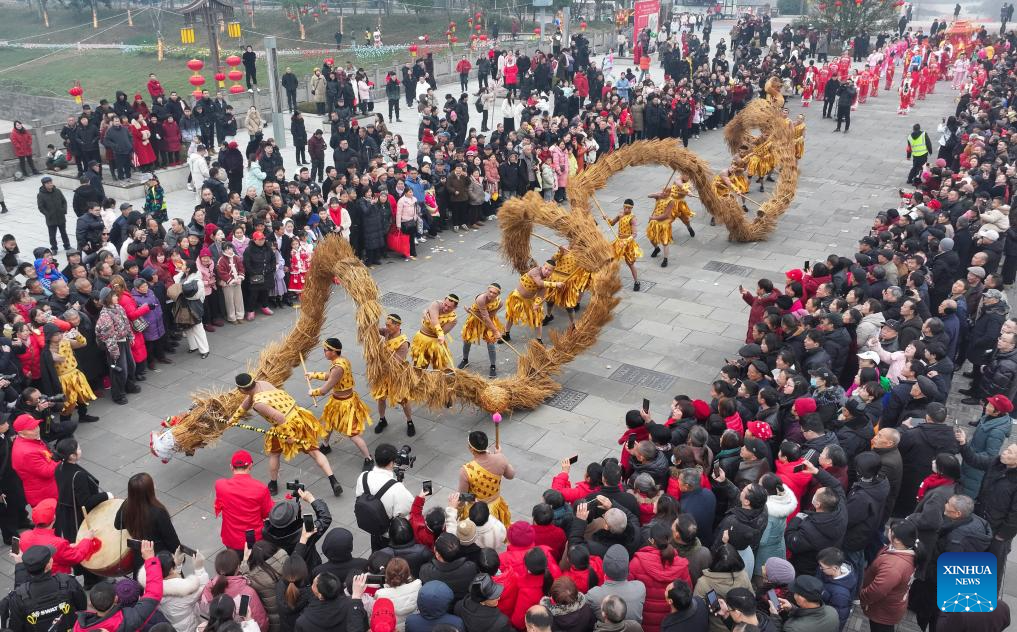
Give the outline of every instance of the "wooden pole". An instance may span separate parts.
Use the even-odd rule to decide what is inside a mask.
[[[311,384],[309,376],[307,374],[307,369],[303,355],[301,351],[300,356],[301,365],[303,369],[305,378],[309,391],[313,390]],[[314,407],[317,407],[318,403],[316,397],[312,395],[312,399]]]
[[[611,229],[614,234],[616,239],[618,238],[617,232],[613,225],[611,224],[610,220],[602,207],[594,194],[591,193],[591,198],[597,207],[605,221]]]
[[[559,244],[551,240],[536,233],[533,233],[533,236],[543,241],[560,249],[566,249],[566,247]]]

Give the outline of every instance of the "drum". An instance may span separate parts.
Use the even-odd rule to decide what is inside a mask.
[[[133,551],[127,547],[128,531],[114,528],[115,517],[124,501],[123,499],[113,499],[104,501],[92,509],[80,526],[77,536],[78,542],[87,536],[86,531],[90,529],[95,530],[96,538],[101,541],[101,548],[81,564],[85,569],[97,575],[108,577],[117,577],[131,574],[133,567]]]

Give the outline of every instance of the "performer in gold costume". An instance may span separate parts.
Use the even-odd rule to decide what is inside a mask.
[[[459,297],[454,294],[449,294],[441,301],[433,301],[424,312],[422,316],[421,328],[413,338],[410,349],[410,354],[414,365],[418,368],[432,368],[442,370],[453,369],[453,362],[447,339],[447,335],[454,327],[457,321],[456,309],[459,303]]]
[[[301,452],[306,453],[319,467],[328,478],[335,496],[341,495],[344,490],[334,476],[327,459],[318,449],[319,439],[326,434],[312,412],[297,405],[293,397],[281,389],[266,381],[256,380],[246,372],[236,375],[235,381],[238,388],[245,397],[227,425],[236,425],[252,408],[274,427],[265,432],[264,449],[269,458],[269,492],[274,495],[278,492],[278,477],[280,465],[280,456],[289,460]]]
[[[509,507],[501,495],[500,489],[502,479],[513,479],[516,471],[497,446],[489,449],[488,436],[482,431],[471,431],[468,438],[468,447],[473,459],[460,468],[458,491],[475,494],[476,502],[484,502],[488,504],[491,517],[500,520],[507,528],[511,522],[511,515]],[[467,516],[472,503],[460,504],[460,518]]]
[[[65,398],[60,415],[61,421],[69,420],[73,410],[78,409],[80,423],[97,421],[99,417],[88,415],[88,403],[97,399],[82,371],[78,369],[78,363],[73,350],[86,346],[86,339],[75,329],[63,333],[56,325],[46,324],[43,329],[47,344],[42,363],[48,366],[50,357],[56,372],[56,376]]]
[[[371,394],[377,403],[380,420],[374,427],[375,434],[380,433],[387,427],[388,423],[385,416],[387,404],[398,405],[402,406],[407,425],[407,435],[411,437],[416,434],[409,397],[408,387],[404,384],[397,384],[395,380],[388,379],[386,382],[376,385]],[[402,318],[398,315],[393,313],[386,317],[385,326],[379,329],[380,336],[384,339],[386,347],[401,363],[405,363],[408,356],[410,344],[407,337],[401,331]]]
[[[328,441],[333,431],[349,436],[351,440],[358,448],[364,458],[365,471],[373,467],[373,461],[365,441],[361,435],[365,427],[372,424],[369,409],[354,389],[354,379],[350,362],[347,358],[341,356],[342,344],[338,338],[327,338],[323,346],[324,357],[331,363],[328,371],[304,373],[308,380],[316,380],[326,382],[320,387],[309,390],[309,395],[315,397],[328,394],[328,400],[323,409],[319,421],[321,425],[328,433],[319,449],[324,455],[332,451]]]
[[[746,170],[749,177],[755,177],[760,192],[764,192],[764,179],[768,181],[773,181],[771,174],[775,166],[776,161],[773,151],[771,140],[760,138],[749,153],[746,162]]]
[[[519,277],[519,285],[510,294],[506,302],[506,328],[502,340],[511,341],[510,333],[513,325],[520,324],[538,331],[537,341],[542,344],[542,328],[543,324],[541,304],[545,297],[547,291],[552,288],[560,287],[562,283],[549,280],[556,265],[553,260],[548,260],[544,265],[534,267]]]
[[[669,247],[673,240],[672,225],[676,219],[681,220],[686,227],[691,237],[696,237],[690,222],[694,215],[684,198],[690,193],[690,187],[680,175],[679,182],[671,185],[659,193],[651,194],[647,197],[657,200],[647,226],[646,234],[654,248],[649,257],[654,258],[663,250],[664,256],[660,267],[668,267]]]
[[[798,115],[794,123],[792,123],[795,134],[795,153],[796,159],[801,160],[804,154],[805,143],[804,139],[805,129],[805,119],[804,115]]]
[[[463,346],[463,357],[457,368],[463,369],[468,366],[471,346],[482,341],[486,343],[490,362],[489,377],[496,378],[496,357],[495,342],[502,338],[502,325],[496,316],[501,306],[501,286],[497,283],[491,283],[486,291],[476,296],[473,304],[467,311],[467,317],[462,330]]]
[[[642,256],[642,252],[636,241],[636,219],[632,212],[634,204],[633,199],[625,199],[622,212],[607,221],[612,226],[618,226],[616,237],[612,245],[614,250],[614,257],[618,260],[624,260],[628,266],[633,280],[633,291],[639,291],[640,287],[634,262]]]
[[[589,286],[592,276],[590,272],[579,265],[576,255],[570,248],[560,247],[552,259],[555,263],[550,280],[554,282],[559,282],[563,285],[549,289],[545,295],[546,314],[541,324],[546,325],[553,321],[552,309],[556,305],[564,308],[570,321],[570,325],[574,324],[574,315],[578,308],[581,296]]]

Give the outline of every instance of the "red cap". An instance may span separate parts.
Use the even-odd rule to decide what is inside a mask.
[[[700,399],[695,399],[692,403],[697,421],[704,422],[709,419],[711,413],[709,404]]]
[[[817,411],[817,404],[814,398],[802,397],[804,398],[799,398],[794,401],[793,407],[798,416],[802,417],[807,414],[814,413]]]
[[[15,420],[13,424],[13,428],[16,432],[20,432],[37,428],[41,423],[42,421],[28,414],[20,414]]]
[[[38,503],[32,510],[32,521],[37,527],[49,525],[54,522],[57,503],[56,499],[52,498],[46,498]]]
[[[204,247],[199,251],[199,256],[204,257],[212,257],[212,253],[208,247]]]
[[[255,240],[263,239],[265,238],[264,234],[260,231],[255,231],[252,235],[252,239]]]
[[[231,460],[231,464],[233,468],[247,467],[253,464],[253,460],[251,455],[247,450],[239,449],[233,453]]]
[[[375,601],[370,619],[370,628],[371,632],[395,632],[397,628],[397,620],[393,602],[387,598],[380,598]]]
[[[1010,399],[1004,395],[1000,394],[992,395],[986,399],[987,403],[992,404],[997,411],[1003,413],[1009,413],[1013,411],[1014,407]]]
[[[770,439],[773,435],[772,430],[768,423],[761,421],[750,421],[747,425],[748,432],[751,432],[752,436],[765,441]]]

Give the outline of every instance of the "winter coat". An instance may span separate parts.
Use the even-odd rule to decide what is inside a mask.
[[[819,484],[832,490],[839,496],[837,508],[829,512],[803,512],[790,521],[785,531],[785,542],[797,575],[814,574],[818,566],[816,556],[822,549],[832,546],[840,547],[847,529],[848,519],[845,495],[840,483],[825,470],[820,469],[815,477]]]
[[[642,621],[643,615],[643,610],[646,598],[646,586],[641,582],[627,579],[629,571],[629,556],[623,546],[615,545],[608,549],[603,559],[603,567],[607,580],[600,585],[589,589],[586,594],[587,599],[595,610],[599,611],[602,602],[608,595],[616,595],[624,601],[627,607],[626,620]]]
[[[276,584],[283,568],[284,563],[288,557],[286,550],[280,549],[264,563],[275,571],[275,577],[267,570],[260,566],[251,570],[246,561],[241,562],[240,573],[247,578],[247,582],[257,592],[268,618],[269,628],[262,632],[281,632],[281,620],[279,614],[279,606],[276,591]]]
[[[1006,439],[1010,437],[1013,421],[1009,414],[1003,414],[993,418],[983,415],[979,421],[974,433],[967,443],[970,450],[976,454],[993,458],[998,456]],[[964,494],[972,498],[977,498],[985,472],[974,466],[965,459],[962,466],[961,483],[964,488]]]
[[[224,593],[234,599],[238,607],[241,596],[249,597],[249,612],[253,620],[257,622],[261,630],[267,630],[269,623],[268,615],[257,592],[249,583],[247,577],[240,575],[226,576],[227,584]],[[212,588],[220,576],[216,575],[205,586],[201,594],[200,610],[206,614],[213,598]]]
[[[412,576],[419,576],[421,569],[433,556],[432,551],[427,547],[416,542],[411,542],[404,545],[395,545],[387,547],[382,551],[401,558],[408,562]]]
[[[732,588],[744,588],[752,592],[753,588],[746,571],[730,572],[719,572],[706,569],[696,584],[694,590],[694,595],[705,600],[707,593],[712,590],[716,592],[719,598],[724,598]],[[711,615],[709,619],[711,632],[726,632],[727,628],[722,619]]]
[[[146,573],[145,590],[141,597],[134,605],[112,609],[104,615],[91,611],[78,612],[78,617],[73,628],[75,632],[98,632],[102,630],[109,632],[135,632],[142,629],[155,613],[163,596],[164,584],[159,561],[155,556],[144,562]]]
[[[180,151],[182,144],[182,138],[179,125],[172,117],[165,120],[162,125],[163,136],[162,140],[165,151],[175,154]]]
[[[780,295],[777,290],[773,290],[772,292],[761,297],[754,294],[748,291],[743,291],[740,295],[746,304],[750,305],[750,309],[746,337],[746,343],[753,343],[752,333],[753,327],[763,319],[767,308],[775,304]]]
[[[93,252],[101,246],[101,237],[103,232],[105,232],[105,224],[101,217],[88,212],[85,212],[77,219],[75,233],[78,249],[84,251]]]
[[[525,629],[524,617],[527,609],[539,603],[543,597],[543,588],[544,576],[527,573],[521,576],[517,575],[515,581],[506,587],[498,605],[501,612],[508,616],[512,626],[518,630]],[[408,628],[406,632],[415,632]]]
[[[55,471],[59,462],[53,459],[49,448],[43,441],[35,439],[27,439],[19,436],[15,438],[11,452],[11,467],[20,479],[24,490],[25,498],[30,506],[34,507],[47,498],[58,499],[58,492],[55,477]]]
[[[246,271],[246,278],[253,289],[268,289],[274,281],[275,263],[275,255],[266,241],[263,245],[259,246],[252,240],[244,251],[243,260],[243,265]],[[263,282],[259,285],[254,285],[253,278],[257,275],[263,275]]]
[[[309,84],[311,92],[312,101],[316,103],[325,103],[326,99],[326,78],[322,75],[316,73],[310,77]]]
[[[890,488],[889,482],[885,478],[878,476],[871,481],[859,480],[852,485],[847,495],[848,527],[842,544],[845,551],[863,551],[869,543],[877,534],[883,523],[882,518]]]
[[[433,581],[440,581],[450,587],[453,593],[453,600],[458,601],[466,597],[469,593],[470,584],[477,573],[477,566],[472,562],[462,556],[449,562],[444,562],[435,558],[421,567],[419,575],[422,582],[426,584]]]
[[[368,250],[385,248],[385,240],[391,221],[391,211],[385,203],[374,203],[366,206],[361,227],[363,247]]]
[[[817,571],[816,576],[823,584],[823,589],[822,593],[823,603],[833,608],[837,613],[841,631],[844,627],[851,613],[853,597],[859,582],[859,576],[851,564],[842,564],[840,577],[829,577],[821,570]]]
[[[385,586],[377,591],[374,595],[375,599],[386,598],[392,600],[397,620],[397,630],[404,630],[406,618],[417,611],[418,595],[423,583],[419,578],[396,587]]]
[[[665,588],[673,581],[683,581],[692,589],[692,582],[688,567],[688,561],[676,555],[670,564],[665,565],[658,550],[652,546],[646,546],[637,551],[630,562],[629,571],[629,579],[643,582],[646,587],[646,598],[643,610],[642,626],[646,632],[658,632],[663,619],[671,610],[665,595]]]
[[[514,632],[507,616],[500,611],[498,607],[483,605],[479,602],[467,598],[455,604],[453,612],[462,619],[466,632]]]
[[[102,145],[116,155],[130,155],[134,150],[134,143],[132,135],[128,127],[122,125],[118,126],[109,126],[102,141]]]
[[[982,388],[989,395],[1002,394],[1010,398],[1014,397],[1017,390],[1017,349],[1007,352],[993,351],[989,361],[982,369]]]
[[[857,325],[855,333],[855,338],[858,343],[859,348],[864,348],[864,346],[872,337],[878,337],[879,332],[883,322],[885,322],[885,317],[882,311],[865,315]]]
[[[928,489],[916,506],[914,512],[906,518],[917,528],[917,537],[925,546],[927,551],[932,549],[935,544],[940,528],[945,524],[944,509],[950,497],[961,492],[960,483],[951,482]],[[927,558],[924,567],[918,569],[920,579],[928,572],[931,563],[934,572],[934,559]]]
[[[47,191],[45,185],[40,185],[37,197],[37,204],[39,212],[44,215],[47,226],[64,226],[67,209],[67,201],[62,191],[55,187],[51,191]]]
[[[129,321],[133,321],[140,318],[144,318],[149,313],[150,309],[147,305],[143,306],[139,306],[134,297],[129,292],[124,292],[118,296],[118,302],[123,309]],[[130,346],[132,357],[137,364],[147,360],[147,351],[142,333],[132,329],[133,337]]]
[[[727,494],[730,508],[714,529],[714,545],[722,541],[724,531],[736,524],[741,524],[751,535],[751,547],[755,550],[759,545],[762,535],[768,524],[768,519],[765,507],[760,509],[744,508],[740,506],[738,498],[739,490],[730,481],[726,480],[721,484],[715,485],[714,490],[716,494]]]
[[[597,620],[597,616],[583,594],[580,592],[576,601],[570,604],[556,604],[548,597],[542,598],[540,604],[547,608],[552,616],[552,630],[556,632],[591,632]]]
[[[893,550],[885,546],[866,568],[858,595],[864,615],[874,622],[889,625],[895,625],[902,621],[906,613],[909,589],[915,569],[915,553],[911,550]]]
[[[837,632],[839,628],[839,619],[836,611],[831,606],[824,605],[814,608],[793,608],[782,628],[784,632]]]
[[[33,155],[33,135],[26,129],[12,129],[9,136],[10,141],[16,158],[27,157]]]
[[[307,606],[299,616],[293,632],[367,632],[369,625],[363,602],[359,599],[353,599],[341,594],[331,601],[323,601],[312,595]]]
[[[463,621],[457,616],[449,614],[453,601],[453,593],[449,587],[440,581],[425,583],[419,591],[417,601],[418,613],[407,616],[405,628],[406,632],[430,632],[437,624],[448,624],[464,632]],[[502,603],[505,599],[505,593],[502,594]]]
[[[996,348],[996,342],[1000,334],[1001,327],[1007,316],[1007,305],[1001,302],[984,308],[982,313],[974,322],[967,335],[967,345],[966,359],[975,364],[984,364]]]
[[[909,430],[901,426],[901,438],[898,448],[904,466],[899,493],[894,510],[895,515],[907,515],[915,506],[919,485],[931,472],[931,463],[937,454],[943,452],[954,454],[958,453],[958,444],[954,436],[952,427],[945,424],[931,423],[923,423]]]
[[[966,464],[983,469],[985,472],[980,490],[976,499],[975,512],[987,520],[995,535],[1009,540],[1017,534],[1017,468],[1009,468],[1002,463],[999,458],[976,453],[971,449],[970,444],[965,444],[961,449],[961,454]]]
[[[165,322],[163,318],[162,306],[159,300],[150,287],[144,296],[136,289],[132,290],[131,295],[137,305],[140,307],[147,305],[149,308],[148,312],[143,315],[144,320],[148,323],[148,326],[142,334],[144,340],[150,342],[160,340],[165,334]]]
[[[199,601],[204,588],[209,581],[209,575],[203,566],[185,577],[163,578],[163,597],[159,604],[159,610],[176,630],[194,630],[200,621],[199,610]],[[137,581],[145,586],[146,578],[146,567],[139,570]]]
[[[759,545],[755,553],[755,566],[753,574],[760,575],[762,567],[768,559],[775,557],[781,559],[786,559],[786,551],[784,543],[784,534],[788,519],[797,509],[798,502],[790,488],[785,487],[784,492],[769,496],[766,503],[767,515],[767,524],[761,537]]]

